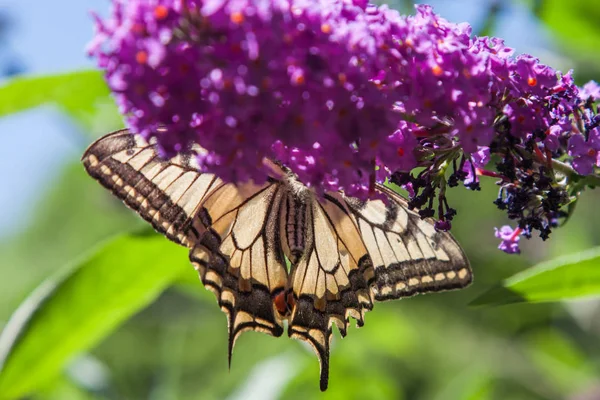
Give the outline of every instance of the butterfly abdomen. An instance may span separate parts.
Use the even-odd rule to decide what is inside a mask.
[[[287,242],[290,253],[286,255],[290,260],[292,264],[296,264],[303,254],[305,250],[306,234],[306,218],[307,206],[305,201],[290,191],[286,204],[286,212],[285,239]]]

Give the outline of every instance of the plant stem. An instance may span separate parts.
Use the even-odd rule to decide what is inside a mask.
[[[575,176],[580,176],[571,166],[565,163],[555,159],[552,159],[552,168],[557,171],[565,175],[569,179],[571,179]],[[581,177],[580,183],[584,185],[595,186],[600,186],[600,176],[592,174],[593,175],[589,175]]]

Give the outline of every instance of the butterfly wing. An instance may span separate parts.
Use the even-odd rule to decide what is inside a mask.
[[[177,243],[188,246],[198,240],[205,229],[200,220],[193,221],[199,205],[207,194],[223,183],[213,175],[199,173],[192,154],[178,156],[169,160],[163,160],[158,156],[155,146],[145,141],[141,136],[132,134],[127,130],[120,130],[104,136],[90,145],[82,157],[82,161],[87,172],[153,226],[156,230]]]
[[[211,174],[199,173],[193,152],[166,160],[160,158],[154,145],[124,129],[104,136],[91,145],[81,158],[88,173],[171,240],[190,248],[190,259],[200,275],[203,284],[217,296],[219,304],[228,317],[230,336],[229,359],[236,339],[242,331],[255,330],[278,336],[283,332],[282,321],[273,306],[272,296],[286,285],[287,275],[278,242],[279,210],[278,203],[281,197],[281,186],[276,179],[263,185],[245,184],[236,185],[225,183]]]
[[[289,336],[308,342],[318,355],[321,367],[320,390],[327,389],[328,379],[329,349],[333,322],[337,325],[342,335],[345,336],[349,317],[356,318],[358,327],[364,325],[364,313],[372,309],[374,300],[380,301],[400,298],[420,293],[460,288],[470,284],[471,273],[468,261],[459,245],[450,234],[436,231],[431,220],[422,220],[419,215],[409,210],[406,201],[400,196],[386,187],[378,185],[378,190],[389,198],[387,204],[380,200],[362,201],[344,196],[339,193],[328,193],[321,199],[314,199],[308,209],[307,221],[313,221],[307,228],[305,253],[295,267],[290,278],[295,300],[295,306],[290,318]]]
[[[283,321],[275,308],[273,300],[278,293],[284,290],[287,280],[287,273],[283,256],[279,242],[279,233],[280,203],[283,196],[281,184],[275,183],[261,186],[228,184],[209,194],[203,204],[201,212],[210,228],[190,253],[190,259],[198,271],[205,286],[216,294],[222,310],[228,315],[229,335],[229,359],[230,363],[234,344],[241,333],[250,330],[260,331],[277,337],[283,333]]]
[[[292,255],[284,237],[290,209],[290,186],[275,178],[263,185],[225,183],[213,175],[199,173],[193,152],[166,160],[159,157],[155,146],[123,129],[103,137],[89,147],[82,159],[87,172],[171,240],[190,248],[190,258],[206,287],[214,292],[223,311],[227,314],[229,327],[229,361],[236,340],[243,331],[254,330],[278,336],[283,332],[283,316],[276,311],[274,299],[291,287],[293,298],[288,333],[291,337],[306,341],[315,349],[321,364],[321,389],[325,391],[328,381],[329,348],[333,322],[345,336],[349,317],[355,318],[360,327],[364,322],[364,313],[373,308],[373,300],[389,300],[426,292],[460,288],[470,284],[471,273],[468,261],[460,247],[450,234],[434,231],[432,220],[423,220],[408,208],[405,200],[387,187],[378,185],[376,189],[389,198],[387,203],[377,200],[364,202],[335,193],[328,193],[322,199],[310,194],[304,209],[303,244],[303,250],[288,279],[283,253]],[[273,163],[271,168],[279,178],[287,174]]]
[[[291,315],[288,332],[291,337],[306,341],[312,346],[319,358],[321,369],[320,385],[322,390],[327,389],[329,364],[329,349],[332,330],[331,326],[334,322],[344,337],[346,333],[349,317],[355,318],[359,326],[363,325],[365,312],[371,309],[373,305],[369,288],[374,278],[372,263],[354,220],[340,193],[331,193],[320,199],[312,199],[307,208],[306,247],[303,255],[295,267],[290,278],[290,284],[293,290],[295,306]]]
[[[387,196],[389,200],[386,204],[380,200],[363,202],[347,197],[346,203],[354,214],[363,240],[371,257],[375,270],[375,277],[372,290],[376,300],[382,301],[411,296],[415,294],[463,288],[471,283],[472,277],[469,261],[460,246],[450,233],[436,231],[431,219],[421,219],[419,215],[409,209],[406,200],[392,190],[382,185],[378,185],[377,190]]]

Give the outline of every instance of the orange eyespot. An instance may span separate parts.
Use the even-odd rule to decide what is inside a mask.
[[[400,146],[397,150],[397,155],[401,157],[405,155],[405,152],[403,148],[401,147]]]
[[[284,315],[286,314],[287,308],[287,304],[285,300],[285,293],[282,289],[275,297],[273,301],[274,301],[275,307],[279,313],[279,314]]]
[[[321,25],[321,31],[326,34],[329,34],[331,31],[331,26],[329,24],[325,23]]]
[[[537,79],[534,77],[529,77],[527,81],[528,85],[532,87],[537,85]]]
[[[287,295],[287,299],[286,303],[287,303],[288,310],[293,310],[295,306],[295,300],[291,291],[289,291]]]
[[[285,316],[289,314],[294,308],[296,304],[292,291],[288,289],[287,293],[283,290],[279,291],[275,297],[273,298],[273,302],[277,310],[280,315]]]

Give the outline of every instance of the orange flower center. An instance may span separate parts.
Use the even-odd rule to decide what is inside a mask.
[[[237,24],[241,24],[244,20],[244,15],[240,12],[235,12],[231,14],[230,18],[233,23]]]
[[[597,151],[595,149],[591,148],[587,151],[588,156],[593,157],[595,157],[597,155]]]
[[[168,15],[168,8],[163,5],[158,5],[154,10],[154,15],[157,20],[161,20],[165,19]]]
[[[142,50],[141,50],[137,52],[135,58],[137,63],[138,62],[140,64],[146,64],[148,60],[148,54],[146,51]]]

